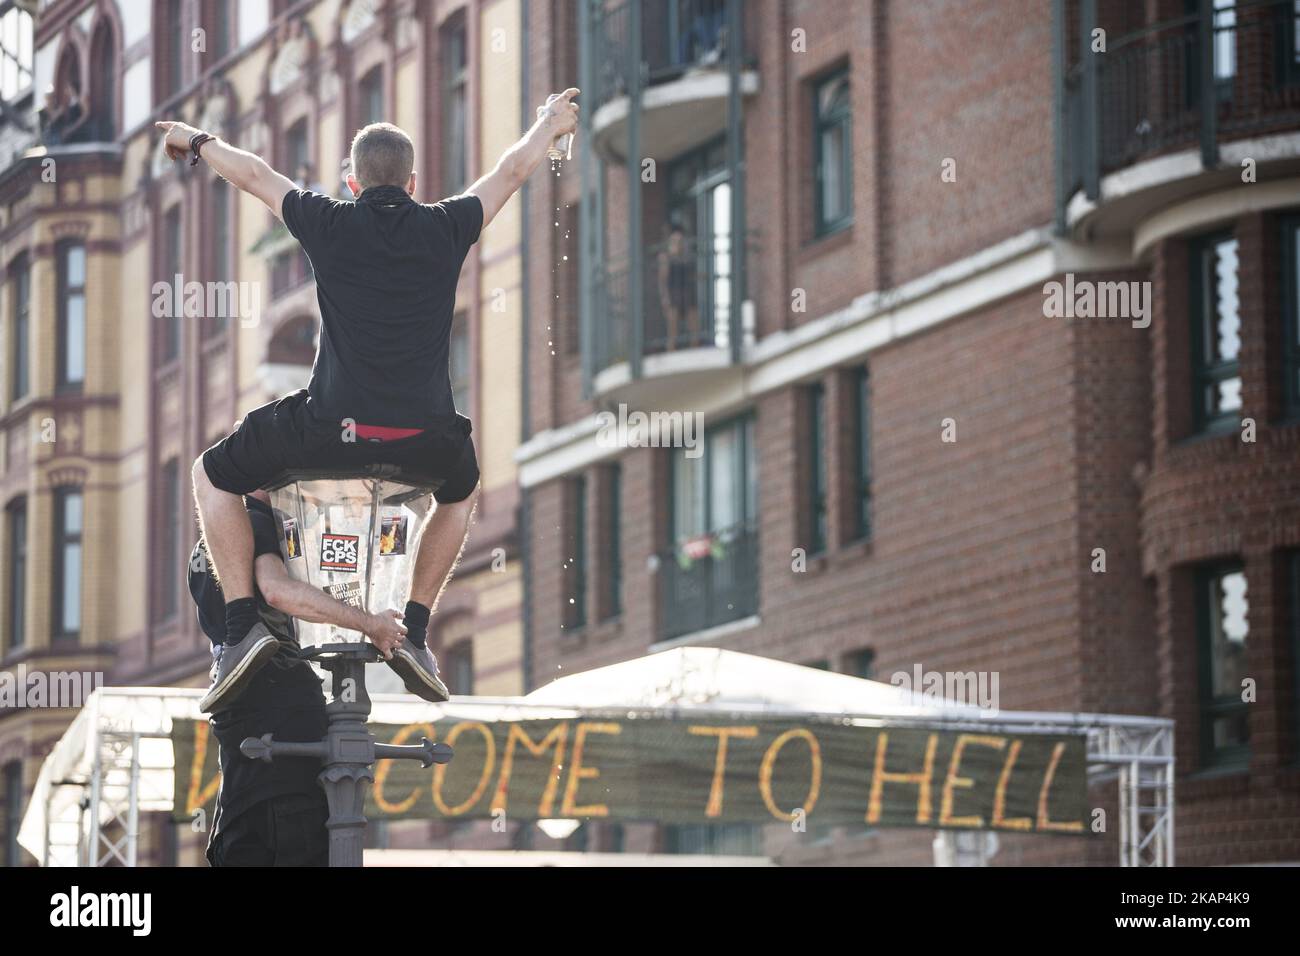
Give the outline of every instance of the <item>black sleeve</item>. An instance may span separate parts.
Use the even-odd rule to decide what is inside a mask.
[[[454,245],[461,254],[467,253],[469,248],[478,241],[483,221],[483,208],[480,199],[474,195],[462,195],[442,200],[435,205],[435,209],[440,211],[446,222]]]
[[[278,558],[282,555],[280,544],[281,532],[277,521],[273,515],[259,511],[249,510],[249,517],[253,532],[255,558],[268,554],[275,554]]]
[[[282,201],[282,218],[289,232],[299,241],[310,256],[320,245],[319,240],[324,238],[329,211],[334,201],[329,197],[304,188],[287,192]]]

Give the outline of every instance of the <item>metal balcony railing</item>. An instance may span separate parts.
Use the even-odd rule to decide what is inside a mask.
[[[730,344],[730,316],[733,296],[737,294],[736,268],[728,236],[719,236],[703,242],[689,237],[675,237],[645,248],[638,267],[642,270],[642,356],[698,348],[728,348]],[[631,359],[633,310],[629,307],[632,286],[626,256],[606,266],[595,265],[592,272],[595,298],[594,351],[597,370]],[[752,267],[755,244],[751,241],[745,254]]]
[[[1206,168],[1216,165],[1220,140],[1292,129],[1300,120],[1300,5],[1294,0],[1253,0],[1216,8],[1214,0],[1202,0],[1196,12],[1107,39],[1105,52],[1093,52],[1093,29],[1098,25],[1096,0],[1079,0],[1077,29],[1058,23],[1058,36],[1072,36],[1079,49],[1062,51],[1059,61],[1061,143],[1059,200],[1064,203],[1080,188],[1090,198],[1098,197],[1100,176],[1163,153],[1199,145]],[[1058,4],[1058,9],[1075,9],[1074,4]]]
[[[751,616],[758,612],[758,530],[750,525],[738,525],[692,538],[659,555],[661,637],[666,640]]]
[[[689,130],[665,158],[705,146],[714,137],[725,139],[725,195],[715,181],[711,206],[700,208],[698,234],[746,236],[743,75],[753,61],[756,42],[734,42],[739,36],[751,41],[755,17],[747,17],[745,0],[583,0],[579,6],[580,70],[584,90],[583,137],[593,147],[581,152],[581,175],[590,191],[581,204],[579,270],[583,392],[590,397],[599,371],[626,359],[632,380],[642,378],[645,355],[708,346],[728,349],[733,365],[742,359],[747,257],[725,248],[726,239],[703,239],[706,249],[677,237],[653,247],[643,241],[655,231],[643,208],[643,131],[649,139],[669,135],[681,120]],[[689,110],[690,124],[664,104],[649,110],[645,94],[649,86],[698,71],[725,76],[726,84],[704,83],[705,111]],[[593,119],[603,105],[623,95],[628,98],[622,119],[610,120],[603,147]],[[611,197],[603,164],[621,163],[628,188],[622,196]]]
[[[588,38],[594,67],[594,89],[584,99],[593,110],[629,91],[633,69],[640,69],[644,86],[672,80],[693,68],[725,68],[729,42],[728,31],[729,3],[744,3],[738,0],[588,0],[590,7],[590,33]],[[745,56],[750,59],[755,49],[753,31],[756,17],[745,17],[743,27]]]

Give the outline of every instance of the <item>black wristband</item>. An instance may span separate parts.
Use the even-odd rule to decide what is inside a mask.
[[[190,139],[189,144],[190,150],[193,155],[189,164],[191,167],[197,164],[201,156],[200,152],[202,145],[215,138],[204,132],[196,132]]]

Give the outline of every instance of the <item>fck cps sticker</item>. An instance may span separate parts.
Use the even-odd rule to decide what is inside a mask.
[[[327,571],[357,572],[358,568],[358,535],[343,535],[326,533],[321,535],[320,570]]]

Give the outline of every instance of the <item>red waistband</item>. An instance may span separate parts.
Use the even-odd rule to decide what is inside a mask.
[[[412,437],[422,433],[424,429],[416,428],[399,428],[356,424],[354,428],[357,437],[368,441],[388,441]]]

